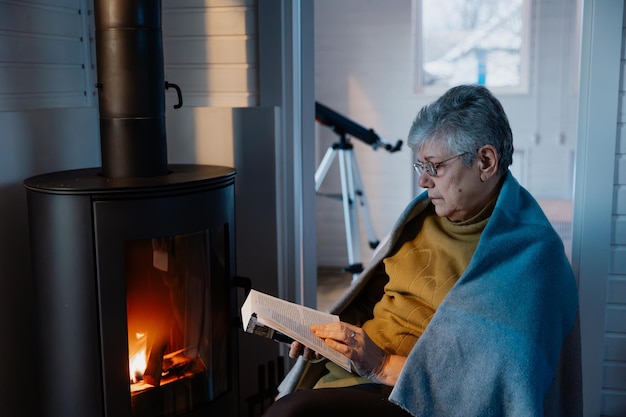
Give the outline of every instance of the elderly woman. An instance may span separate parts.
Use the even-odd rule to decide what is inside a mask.
[[[368,267],[331,311],[341,316],[341,323],[313,325],[313,332],[353,362],[352,375],[327,361],[311,360],[317,355],[294,341],[289,356],[302,355],[281,386],[281,398],[271,406],[265,416],[354,416],[373,415],[396,416],[581,416],[577,286],[562,243],[535,200],[513,177],[508,169],[513,155],[512,133],[505,113],[499,101],[484,86],[456,86],[419,112],[409,132],[408,143],[417,156],[414,165],[420,187],[427,189],[409,205],[386,240],[379,247]]]

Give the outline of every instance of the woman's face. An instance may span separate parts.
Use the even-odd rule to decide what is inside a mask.
[[[418,182],[419,187],[428,189],[428,195],[434,205],[437,216],[446,217],[451,221],[457,222],[469,219],[478,213],[491,199],[493,188],[481,180],[481,171],[479,167],[479,158],[475,159],[471,167],[467,167],[461,160],[461,157],[456,157],[438,166],[436,175],[432,176],[425,170],[419,175]],[[417,160],[422,163],[429,161],[435,164],[454,156],[440,142],[426,142],[417,153]]]

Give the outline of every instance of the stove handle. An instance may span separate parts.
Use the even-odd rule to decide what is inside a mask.
[[[180,87],[176,84],[165,81],[165,89],[169,89],[171,87],[175,89],[178,97],[178,104],[174,105],[174,109],[178,109],[182,107],[183,103],[182,93]]]

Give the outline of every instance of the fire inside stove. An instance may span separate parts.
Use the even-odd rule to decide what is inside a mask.
[[[194,409],[194,404],[205,402],[228,390],[227,349],[226,344],[229,320],[218,312],[224,310],[228,315],[227,293],[219,295],[220,285],[215,282],[225,275],[225,257],[220,255],[219,240],[206,231],[194,234],[129,241],[125,245],[125,268],[127,288],[127,312],[129,367],[129,382],[134,416],[171,415]],[[158,399],[158,411],[154,411],[154,398]],[[151,397],[149,401],[141,401],[141,396]],[[147,408],[142,403],[151,404]]]

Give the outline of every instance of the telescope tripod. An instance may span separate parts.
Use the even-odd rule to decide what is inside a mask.
[[[353,145],[347,141],[345,134],[341,133],[339,142],[335,143],[328,148],[315,174],[315,189],[317,193],[328,172],[335,158],[339,157],[339,163],[341,182],[341,191],[349,265],[344,271],[353,273],[354,277],[363,270],[360,248],[360,234],[357,219],[357,200],[364,224],[370,247],[375,248],[379,242],[376,237],[370,218],[367,201],[357,161],[354,154]]]

